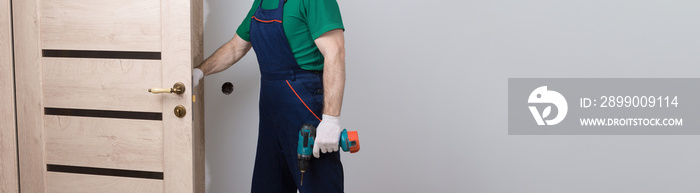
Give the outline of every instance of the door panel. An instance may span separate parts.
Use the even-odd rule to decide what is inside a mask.
[[[10,193],[18,191],[17,166],[17,160],[15,126],[15,106],[13,72],[12,64],[13,60],[12,51],[10,5],[9,0],[0,0],[0,192],[6,192]]]
[[[18,0],[13,3],[14,15],[16,71],[18,83],[17,87],[19,118],[20,181],[22,192],[204,192],[203,133],[202,109],[192,109],[193,106],[204,107],[194,101],[201,98],[201,88],[191,89],[191,72],[193,64],[198,64],[202,58],[201,34],[202,21],[202,0]],[[185,93],[151,94],[148,88],[170,88],[177,82],[185,83]],[[183,117],[177,117],[173,112],[177,105],[183,105],[188,113]]]
[[[15,44],[14,50],[15,62],[15,75],[16,96],[21,96],[16,99],[17,111],[18,142],[19,160],[20,182],[21,192],[30,192],[35,193],[45,192],[45,178],[46,166],[44,159],[43,126],[43,95],[41,87],[41,64],[39,26],[37,19],[37,10],[39,2],[32,0],[12,0],[14,40]]]
[[[45,115],[46,148],[47,152],[46,157],[47,164],[78,166],[89,166],[101,168],[111,168],[118,169],[163,172],[163,160],[162,125],[161,121],[96,118],[67,116],[59,116]]]
[[[43,62],[43,88],[45,99],[45,106],[71,108],[134,111],[159,112],[163,109],[161,101],[163,97],[146,92],[149,87],[159,87],[162,83],[161,71],[162,69],[161,62],[157,60],[109,59],[69,58],[52,58],[44,57]]]
[[[91,176],[67,173],[48,172],[47,176],[48,188],[53,193],[93,193],[97,192],[104,193],[126,193],[130,192],[137,193],[159,193],[163,192],[163,181],[150,179],[128,178],[104,176]]]
[[[102,0],[98,1],[90,0],[41,0],[41,26],[42,48],[47,49],[84,50],[119,50],[142,51],[161,51],[161,28],[160,0]]]
[[[189,86],[184,95],[163,95],[163,121],[165,130],[164,135],[164,156],[169,159],[164,160],[164,187],[165,192],[203,192],[204,188],[197,185],[203,182],[198,182],[197,171],[204,169],[204,163],[198,164],[195,159],[204,159],[197,157],[198,153],[194,151],[204,138],[195,138],[196,134],[204,128],[194,124],[198,122],[192,117],[193,95],[191,81],[193,64],[201,63],[202,47],[201,32],[202,18],[202,0],[187,1],[183,0],[164,0],[161,5],[162,31],[162,45],[163,83],[170,87],[175,82],[181,81]],[[183,105],[188,111],[187,116],[183,118],[177,118],[172,112],[175,105]]]

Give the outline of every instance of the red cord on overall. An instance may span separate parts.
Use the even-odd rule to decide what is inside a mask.
[[[322,120],[307,106],[307,105],[303,100],[298,94],[295,90],[291,85],[287,79],[286,81],[287,83],[291,89],[298,98],[311,113],[320,121]]]

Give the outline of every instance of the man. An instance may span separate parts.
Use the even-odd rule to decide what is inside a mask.
[[[338,143],[341,130],[339,119],[344,91],[345,77],[344,40],[344,28],[338,5],[335,0],[256,0],[247,16],[237,30],[235,36],[193,71],[193,83],[195,87],[203,76],[223,71],[238,61],[253,47],[257,56],[261,74],[260,109],[259,133],[252,187],[252,192],[278,193],[299,191],[303,193],[320,192],[324,193],[343,192],[343,171],[338,150]],[[318,125],[313,152],[315,159],[311,161],[302,186],[297,162],[296,151],[299,130],[303,124]]]

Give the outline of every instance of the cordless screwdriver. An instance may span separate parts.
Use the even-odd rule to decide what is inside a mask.
[[[304,124],[301,129],[299,133],[299,138],[297,151],[298,163],[299,168],[301,173],[301,181],[300,185],[303,185],[303,177],[304,173],[308,170],[313,151],[314,140],[316,135],[316,128],[312,125],[308,124]],[[339,145],[344,152],[357,153],[360,149],[359,139],[357,131],[348,131],[345,128],[340,135]]]

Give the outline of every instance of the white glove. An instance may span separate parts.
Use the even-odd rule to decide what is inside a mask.
[[[339,142],[340,134],[342,130],[339,121],[339,117],[329,116],[331,115],[322,114],[322,120],[316,130],[316,136],[314,145],[313,152],[314,157],[319,158],[320,156],[319,150],[323,153],[329,153],[333,152],[338,151],[339,147]]]
[[[200,69],[196,68],[195,67],[192,73],[193,78],[192,79],[192,83],[193,87],[197,87],[199,83],[199,82],[204,76],[203,72]]]

